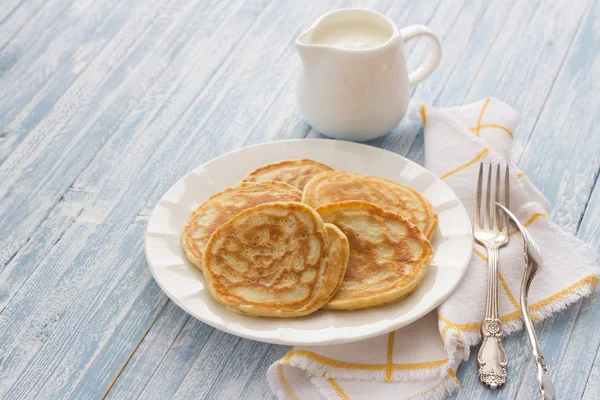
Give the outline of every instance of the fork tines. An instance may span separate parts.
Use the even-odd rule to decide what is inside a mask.
[[[499,164],[494,168],[492,164],[485,164],[487,171],[487,180],[485,204],[485,210],[483,213],[484,220],[482,225],[480,216],[482,203],[482,192],[484,169],[484,163],[480,164],[476,196],[476,202],[474,212],[473,223],[474,227],[487,230],[508,232],[508,219],[505,214],[502,219],[499,216],[499,212],[494,203],[497,202],[508,208],[510,207],[509,200],[509,195],[510,191],[509,184],[509,166]],[[501,169],[505,169],[504,176],[504,191],[501,190]],[[494,169],[495,169],[495,180],[492,179]],[[492,187],[494,187],[494,196],[492,199]],[[493,219],[490,221],[492,213],[493,209]]]

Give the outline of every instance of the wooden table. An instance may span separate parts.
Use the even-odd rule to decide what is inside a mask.
[[[549,199],[555,223],[600,248],[600,188],[595,186],[600,166],[600,1],[393,1],[141,0],[1,0],[0,15],[0,399],[169,398],[273,398],[265,380],[265,369],[288,350],[284,347],[258,343],[219,332],[187,315],[167,299],[150,276],[143,250],[143,237],[149,214],[159,198],[182,175],[210,159],[243,146],[274,140],[319,136],[297,115],[293,81],[299,66],[293,40],[320,15],[334,8],[360,6],[382,11],[400,26],[423,22],[441,37],[444,51],[441,67],[413,92],[413,101],[451,107],[494,95],[520,110],[522,118],[514,141],[513,158]],[[600,333],[600,301],[596,295],[545,321],[538,331],[562,399],[597,399],[600,395]],[[511,365],[511,382],[503,389],[492,393],[477,382],[473,358],[462,365],[458,375],[462,385],[455,398],[535,398],[534,367],[524,335],[508,338],[506,346]],[[403,132],[402,125],[390,135],[370,143],[422,162],[422,133]],[[410,65],[417,65],[428,51],[424,43],[409,44]]]

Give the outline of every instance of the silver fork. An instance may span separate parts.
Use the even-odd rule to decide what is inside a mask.
[[[491,163],[488,171],[485,205],[485,210],[481,211],[482,204],[483,178],[483,162],[480,166],[473,221],[474,237],[477,242],[486,248],[488,257],[488,272],[487,295],[485,319],[482,324],[483,341],[477,357],[479,368],[479,379],[491,388],[495,389],[505,383],[507,375],[506,371],[507,359],[502,343],[503,327],[498,314],[498,272],[497,268],[499,249],[508,243],[508,220],[506,214],[500,219],[498,211],[494,204],[499,202],[509,208],[509,169],[507,165],[505,171],[503,201],[500,201],[500,165],[496,167],[495,188],[495,200],[491,197],[492,185],[492,167]],[[481,223],[480,212],[483,212],[483,224]]]

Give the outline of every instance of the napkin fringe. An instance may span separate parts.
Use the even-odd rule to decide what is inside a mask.
[[[268,385],[269,385],[271,392],[275,395],[277,399],[286,399],[288,396],[285,395],[281,382],[279,382],[280,377],[275,371],[276,368],[280,368],[281,362],[278,361],[269,367],[266,376]]]
[[[268,385],[269,385],[271,392],[275,395],[277,399],[286,399],[289,397],[284,394],[284,389],[282,386],[282,382],[279,381],[280,377],[275,371],[276,368],[280,368],[281,362],[276,362],[269,367],[266,376]],[[282,370],[280,374],[283,374]]]
[[[590,276],[596,278],[572,288],[567,292],[558,296],[554,295],[547,298],[548,299],[553,298],[541,307],[529,312],[536,323],[542,321],[556,313],[562,311],[577,302],[590,295],[594,292],[600,277],[599,275],[595,274]],[[592,245],[584,242],[572,234],[562,230],[555,224],[551,222],[550,225],[553,227],[561,241],[570,245],[573,253],[578,254],[583,258],[586,268],[590,268],[597,269],[597,258],[596,253]],[[522,314],[520,317],[502,324],[506,334],[512,334],[523,329],[523,323]],[[535,284],[535,276],[532,284]]]
[[[597,285],[600,280],[600,275],[593,274],[583,278],[584,282],[578,285],[574,284],[566,293],[559,292],[549,297],[545,300],[546,304],[530,312],[536,324],[569,307],[594,293]],[[449,355],[449,362],[453,363],[457,358],[465,360],[469,358],[469,347],[478,345],[482,339],[480,330],[472,331],[463,331],[450,326],[444,336],[444,346]],[[576,249],[592,267],[596,265],[596,256],[593,247],[586,243],[578,241],[574,241]],[[524,323],[519,309],[519,317],[503,323],[504,333],[508,335],[522,331]],[[565,232],[559,232],[567,240],[574,240],[573,236]]]
[[[459,386],[455,382],[449,375],[444,378],[437,384],[430,389],[416,396],[411,398],[417,400],[438,400],[442,398],[447,398],[452,395]]]
[[[570,292],[551,301],[542,307],[529,313],[537,320],[533,323],[538,323],[555,314],[569,307],[573,304],[594,293],[598,281],[600,281],[600,276],[593,275],[596,279],[573,289]],[[469,358],[468,346],[477,346],[481,341],[481,334],[479,330],[470,332],[459,331],[454,328],[450,327],[446,333],[444,342],[445,348],[448,352],[452,361],[458,357],[465,359]],[[503,323],[504,333],[508,335],[519,332],[523,329],[523,320],[521,315],[520,317]],[[464,353],[453,355],[451,351],[458,347],[463,347]]]
[[[430,388],[416,395],[410,397],[411,400],[438,400],[441,398],[447,398],[454,392],[459,385],[452,379],[450,375],[446,374],[441,380]],[[349,397],[343,392],[340,392],[341,388],[336,384],[331,382],[330,379],[323,377],[312,377],[311,380],[312,383],[326,399],[336,399],[345,400]]]
[[[451,328],[444,337],[444,346],[445,350],[448,354],[449,359],[448,362],[449,365],[454,365],[457,359],[462,360],[467,360],[470,355],[470,347],[473,340],[477,343],[480,341],[480,335],[476,332],[460,332],[457,330]]]
[[[594,291],[600,279],[600,275],[594,273],[583,279],[588,281],[578,285],[577,282],[565,293],[558,292],[541,301],[547,303],[542,306],[534,310],[530,310],[530,313],[536,322],[540,322],[556,313],[561,311],[569,307],[583,298],[590,296]],[[555,233],[563,243],[568,243],[572,252],[579,255],[583,260],[582,266],[586,268],[597,269],[597,256],[593,246],[583,241],[572,234],[564,231],[551,221],[551,225]],[[444,336],[444,343],[447,351],[449,351],[459,343],[462,345],[475,346],[481,342],[481,334],[479,330],[471,332],[460,331],[449,325],[448,331]],[[519,317],[508,321],[503,321],[503,326],[505,334],[511,334],[519,331],[523,329],[523,320],[519,308]],[[534,276],[533,285],[537,284]]]
[[[337,391],[335,386],[332,386],[328,378],[324,377],[312,377],[310,380],[314,386],[318,389],[325,399],[340,399],[345,400],[343,396]]]

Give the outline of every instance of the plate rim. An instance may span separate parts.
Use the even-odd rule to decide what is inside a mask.
[[[311,138],[313,139],[293,139],[270,141],[239,148],[223,154],[207,161],[187,172],[167,189],[155,205],[149,219],[144,235],[144,251],[147,263],[154,280],[158,285],[163,293],[180,308],[188,314],[201,322],[221,331],[240,337],[261,342],[280,345],[297,346],[318,346],[350,343],[368,339],[379,336],[409,325],[427,315],[445,301],[456,289],[466,275],[473,252],[474,243],[472,226],[468,212],[458,197],[449,185],[428,169],[412,160],[389,150],[362,143],[330,139]],[[457,201],[462,214],[469,222],[468,226],[469,232],[468,236],[470,241],[469,254],[465,258],[464,264],[460,266],[460,276],[445,295],[432,302],[428,307],[424,307],[424,311],[404,320],[400,323],[391,323],[386,326],[367,333],[354,334],[334,337],[328,337],[318,340],[291,340],[276,336],[265,337],[255,330],[255,335],[230,328],[227,324],[219,324],[201,317],[169,293],[164,284],[157,276],[149,254],[148,231],[152,221],[165,196],[191,174],[211,162],[251,149],[276,145],[300,143],[328,142],[334,144],[342,144],[352,147],[368,147],[377,151],[381,151],[402,159],[409,164],[427,172],[444,185]]]

